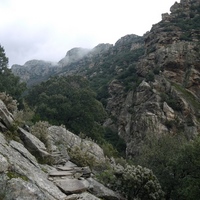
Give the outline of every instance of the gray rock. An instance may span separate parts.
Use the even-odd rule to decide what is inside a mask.
[[[102,184],[98,182],[92,178],[88,178],[87,180],[90,184],[90,188],[92,188],[88,191],[94,195],[100,198],[107,200],[117,200],[124,199],[121,196],[110,189],[106,187]]]
[[[19,127],[18,130],[20,137],[20,138],[23,142],[25,147],[34,155],[38,158],[42,160],[45,159],[49,158],[50,160],[51,156],[49,153],[48,153],[46,148],[43,142],[42,142],[36,137],[30,133]]]
[[[68,171],[51,171],[47,174],[50,176],[68,176],[72,177],[73,175],[73,173]]]
[[[89,49],[79,48],[74,48],[70,50],[69,50],[66,55],[63,59],[59,61],[59,63],[61,66],[65,66],[69,64],[77,61],[84,57],[86,55],[87,55],[90,50]]]
[[[83,181],[75,179],[65,179],[63,180],[58,180],[56,181],[56,185],[66,194],[76,194],[81,193],[87,191],[88,188],[87,185],[85,185]]]
[[[0,184],[1,188],[6,188],[1,192],[7,195],[6,199],[15,199],[15,193],[18,194],[19,192],[23,192],[23,190],[28,193],[32,191],[37,191],[33,195],[33,199],[37,197],[40,199],[50,199],[55,200],[62,199],[67,196],[59,190],[57,186],[48,180],[48,176],[36,162],[36,160],[33,155],[31,155],[23,145],[14,141],[12,141],[9,143],[6,141],[4,135],[0,133],[0,155],[6,158],[9,165],[8,169],[7,169],[9,176],[11,175],[9,182],[9,187],[7,187],[8,181],[7,173],[6,171],[1,174],[0,180]],[[14,193],[8,196],[8,189],[10,193]],[[19,193],[20,197],[24,195],[21,193]],[[7,165],[6,163],[4,168],[5,170]],[[11,177],[17,177],[14,179]]]
[[[8,128],[12,127],[13,121],[13,115],[9,112],[7,108],[1,99],[0,100],[0,121],[2,125],[3,125],[1,129],[4,130],[6,126],[7,129]]]
[[[85,200],[102,200],[100,198],[96,197],[93,195],[89,193],[85,192],[83,193],[79,195],[78,194],[78,199]]]
[[[55,145],[55,143],[63,146],[64,144],[65,148],[75,149],[76,147],[80,148],[83,153],[86,152],[93,157],[98,162],[105,162],[105,159],[103,150],[96,143],[89,140],[83,139],[82,139],[78,136],[74,134],[62,127],[56,126],[52,126],[48,128],[48,129],[52,144]]]
[[[9,141],[11,142],[9,143],[12,148],[17,151],[27,159],[33,164],[37,167],[40,168],[38,163],[35,157],[25,148],[22,144],[12,140],[13,141]]]
[[[19,178],[13,178],[7,182],[6,192],[5,193],[4,200],[18,199],[23,200],[43,200],[49,198],[47,199],[52,200],[55,199],[50,196],[47,196],[43,193],[40,190],[37,186],[29,182],[27,182]]]
[[[70,195],[65,199],[68,200],[79,200],[77,199],[84,200],[102,200],[100,198],[96,197],[93,195],[87,192],[85,192],[81,194],[76,194]]]
[[[4,156],[0,154],[0,173],[4,172],[8,170],[9,164],[7,160]]]

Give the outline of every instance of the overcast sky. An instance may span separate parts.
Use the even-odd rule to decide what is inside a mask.
[[[161,14],[166,12],[170,13],[169,9],[174,4],[176,0],[0,0],[0,44],[5,48],[6,54],[9,59],[9,67],[13,64],[23,64],[27,61],[33,59],[40,59],[55,62],[57,62],[64,57],[67,51],[74,47],[92,48],[100,43],[108,43],[115,44],[116,41],[127,34],[134,34],[141,35],[150,30],[153,24],[158,23],[161,19]]]

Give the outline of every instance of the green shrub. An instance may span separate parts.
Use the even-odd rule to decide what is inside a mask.
[[[77,146],[78,147],[70,148],[68,149],[69,157],[70,155],[70,160],[79,166],[83,167],[88,166],[92,169],[93,168],[97,165],[98,165],[98,164],[94,157],[87,152],[86,151],[82,151],[82,149],[81,148]]]
[[[6,106],[9,112],[10,111],[13,115],[18,109],[17,107],[18,105],[17,101],[13,99],[14,98],[5,92],[0,92],[0,98],[4,103]]]
[[[31,127],[30,132],[40,140],[44,143],[48,151],[52,150],[51,149],[51,147],[48,137],[48,127],[50,127],[50,124],[48,122],[44,121],[40,121],[38,122],[34,125]]]
[[[130,200],[139,199],[144,200],[142,199],[149,200],[159,200],[164,199],[164,192],[163,192],[159,183],[156,177],[151,170],[140,166],[128,165],[124,167],[120,165],[116,165],[113,169],[106,170],[96,177],[99,179],[99,180],[114,190],[119,192],[125,196],[126,198]]]

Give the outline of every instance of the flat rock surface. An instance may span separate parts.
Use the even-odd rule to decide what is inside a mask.
[[[49,174],[49,176],[72,176],[73,174],[73,173],[66,171],[50,171]]]
[[[59,188],[66,194],[78,194],[84,192],[88,189],[87,185],[82,182],[82,181],[75,179],[66,179],[62,180],[57,180],[56,183]]]

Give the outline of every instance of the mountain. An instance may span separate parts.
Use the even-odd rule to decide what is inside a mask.
[[[200,96],[199,90],[200,70],[200,64],[199,60],[200,54],[200,27],[199,23],[200,5],[200,0],[181,0],[181,3],[176,3],[170,8],[171,13],[162,14],[162,20],[158,23],[152,26],[152,29],[141,37],[133,34],[122,37],[114,45],[110,44],[100,44],[90,50],[75,48],[69,51],[63,59],[54,66],[43,62],[44,67],[40,67],[39,61],[34,61],[34,67],[29,61],[23,66],[12,66],[13,73],[19,76],[30,85],[46,80],[51,76],[58,76],[78,74],[87,78],[90,82],[92,87],[97,93],[98,99],[102,102],[106,109],[109,116],[103,125],[117,132],[126,142],[126,153],[127,157],[133,157],[138,155],[145,139],[153,135],[160,137],[167,134],[172,135],[179,133],[183,134],[188,139],[192,139],[198,134],[200,122],[199,120]]]

